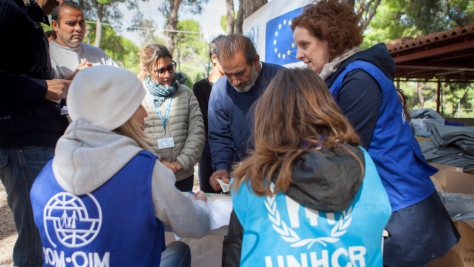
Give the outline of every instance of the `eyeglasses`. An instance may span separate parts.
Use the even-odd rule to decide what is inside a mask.
[[[164,75],[167,70],[170,74],[174,73],[176,67],[176,63],[175,61],[171,61],[173,62],[169,65],[167,67],[154,70],[154,73],[155,71],[156,75],[160,75],[160,76]]]

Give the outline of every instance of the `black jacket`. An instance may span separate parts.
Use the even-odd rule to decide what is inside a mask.
[[[66,116],[60,116],[60,110],[58,104],[45,99],[47,88],[46,80],[52,79],[52,72],[49,54],[49,45],[42,28],[40,22],[49,23],[42,10],[34,0],[30,0],[31,6],[27,8],[22,0],[0,0],[0,148],[13,148],[31,145],[46,146],[54,146],[68,124]]]
[[[327,212],[341,211],[345,209],[349,206],[357,192],[362,182],[361,175],[361,168],[359,162],[350,154],[344,149],[339,147],[334,150],[325,149],[319,150],[313,150],[302,155],[294,161],[292,168],[292,183],[285,194],[297,202],[312,209]],[[240,265],[240,259],[243,233],[243,229],[234,211],[232,211],[227,235],[224,240],[223,254],[222,259],[222,265],[227,267]],[[344,146],[355,154],[365,166],[364,154],[360,148],[348,145]],[[276,174],[272,180],[276,180]]]

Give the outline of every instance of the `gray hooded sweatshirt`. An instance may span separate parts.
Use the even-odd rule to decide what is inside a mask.
[[[93,125],[81,118],[72,122],[58,142],[56,148],[52,166],[55,177],[60,186],[69,193],[76,195],[80,195],[92,192],[110,179],[136,155],[142,150],[135,141],[127,137]],[[199,238],[207,234],[210,229],[210,210],[204,201],[191,199],[175,188],[176,179],[173,173],[157,160],[153,172],[151,187],[155,213],[156,217],[166,225],[170,225],[174,233],[181,237]]]

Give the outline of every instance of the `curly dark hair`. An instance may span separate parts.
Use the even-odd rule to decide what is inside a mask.
[[[363,39],[362,30],[362,26],[360,22],[361,17],[355,13],[351,6],[341,3],[336,0],[322,0],[306,6],[302,14],[292,20],[291,28],[294,31],[296,27],[302,27],[308,30],[311,35],[322,41],[327,41],[329,50],[330,58],[332,59],[344,53],[345,51],[361,44]]]

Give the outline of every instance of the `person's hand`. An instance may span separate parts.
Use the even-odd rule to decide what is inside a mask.
[[[83,69],[93,66],[93,65],[90,61],[89,63],[85,57],[83,60],[82,58],[80,63],[76,68],[75,72],[77,72]]]
[[[171,167],[175,173],[178,171],[183,169],[182,165],[178,162],[177,161],[170,163],[170,165]]]
[[[203,191],[199,191],[199,192],[192,194],[188,194],[191,199],[197,200],[201,200],[207,203],[207,199],[208,200],[205,193]]]
[[[62,79],[53,79],[51,80],[46,80],[47,86],[47,90],[45,98],[46,100],[57,101],[61,100],[62,99],[66,99],[71,82],[70,80]]]
[[[213,173],[210,178],[210,184],[212,188],[216,191],[222,190],[221,189],[221,187],[217,180],[217,179],[221,179],[224,183],[229,184],[230,182],[230,178],[229,173],[227,170],[221,169],[223,170],[219,170]]]
[[[174,172],[171,166],[171,163],[170,163],[166,161],[161,161],[162,164],[169,169]]]
[[[73,73],[65,77],[65,79],[70,80],[72,80],[79,71],[86,68],[93,66],[93,64],[92,63],[87,61],[87,59],[81,59],[81,61],[79,65],[78,65]]]

